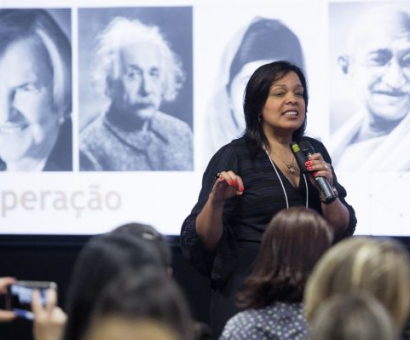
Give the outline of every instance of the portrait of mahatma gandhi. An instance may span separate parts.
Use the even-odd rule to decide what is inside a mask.
[[[80,169],[84,171],[146,171],[155,170],[168,171],[193,170],[193,141],[191,128],[186,122],[160,109],[164,101],[173,102],[184,82],[184,72],[179,58],[172,50],[157,26],[145,24],[138,20],[116,15],[98,36],[95,53],[96,70],[94,74],[109,102],[107,109],[85,127],[80,134]]]
[[[0,11],[0,171],[72,171],[71,77],[71,46],[68,38],[54,19],[46,10],[38,9],[6,9]],[[69,18],[71,11],[62,9],[60,14]]]
[[[410,143],[410,16],[410,6],[403,8],[396,5],[386,5],[378,3],[356,18],[347,37],[346,53],[339,56],[338,61],[340,69],[344,76],[345,80],[354,91],[355,98],[346,98],[346,100],[357,100],[359,104],[358,110],[332,135],[329,149],[335,166],[338,170],[374,172],[385,171],[408,171],[410,167],[410,153],[408,152]]]

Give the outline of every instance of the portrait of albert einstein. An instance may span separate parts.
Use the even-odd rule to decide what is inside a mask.
[[[192,30],[192,17],[191,8],[187,8],[93,9],[92,16],[88,9],[80,10],[79,20],[80,60],[83,49],[81,48],[82,32],[90,32],[87,27],[101,27],[95,36],[93,43],[93,55],[88,57],[92,64],[94,86],[105,99],[105,107],[99,107],[100,112],[82,124],[80,135],[80,171],[193,171],[192,97],[192,79],[187,85],[186,78],[192,78],[192,41],[180,32],[168,32],[178,21],[180,29]],[[80,101],[80,116],[87,115],[87,106],[94,109],[99,106],[87,104],[87,97]],[[176,40],[185,39],[186,43],[179,43],[180,51],[175,51],[172,44],[167,39],[167,33]],[[182,100],[176,102],[181,90],[188,85]],[[180,55],[184,55],[189,65],[184,64]],[[85,39],[84,43],[93,40]],[[168,14],[174,10],[173,16]]]

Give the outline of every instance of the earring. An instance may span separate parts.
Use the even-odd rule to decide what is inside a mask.
[[[258,115],[258,122],[260,125],[261,121],[261,115]]]

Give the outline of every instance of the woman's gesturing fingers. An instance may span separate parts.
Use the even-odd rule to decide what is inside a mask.
[[[212,193],[213,193],[215,199],[220,200],[224,200],[238,195],[242,195],[244,188],[243,182],[240,176],[236,175],[234,172],[229,170],[230,171],[224,171],[216,173],[216,181],[213,187]]]

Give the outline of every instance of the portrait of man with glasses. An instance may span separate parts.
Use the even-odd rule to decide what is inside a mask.
[[[358,100],[359,108],[356,112],[352,112],[348,119],[331,136],[330,151],[335,167],[340,171],[358,171],[371,172],[394,171],[408,171],[410,167],[410,133],[410,13],[410,3],[407,8],[380,3],[356,18],[347,36],[346,53],[339,56],[337,61],[344,78],[350,88],[352,95],[343,99],[347,101]]]

